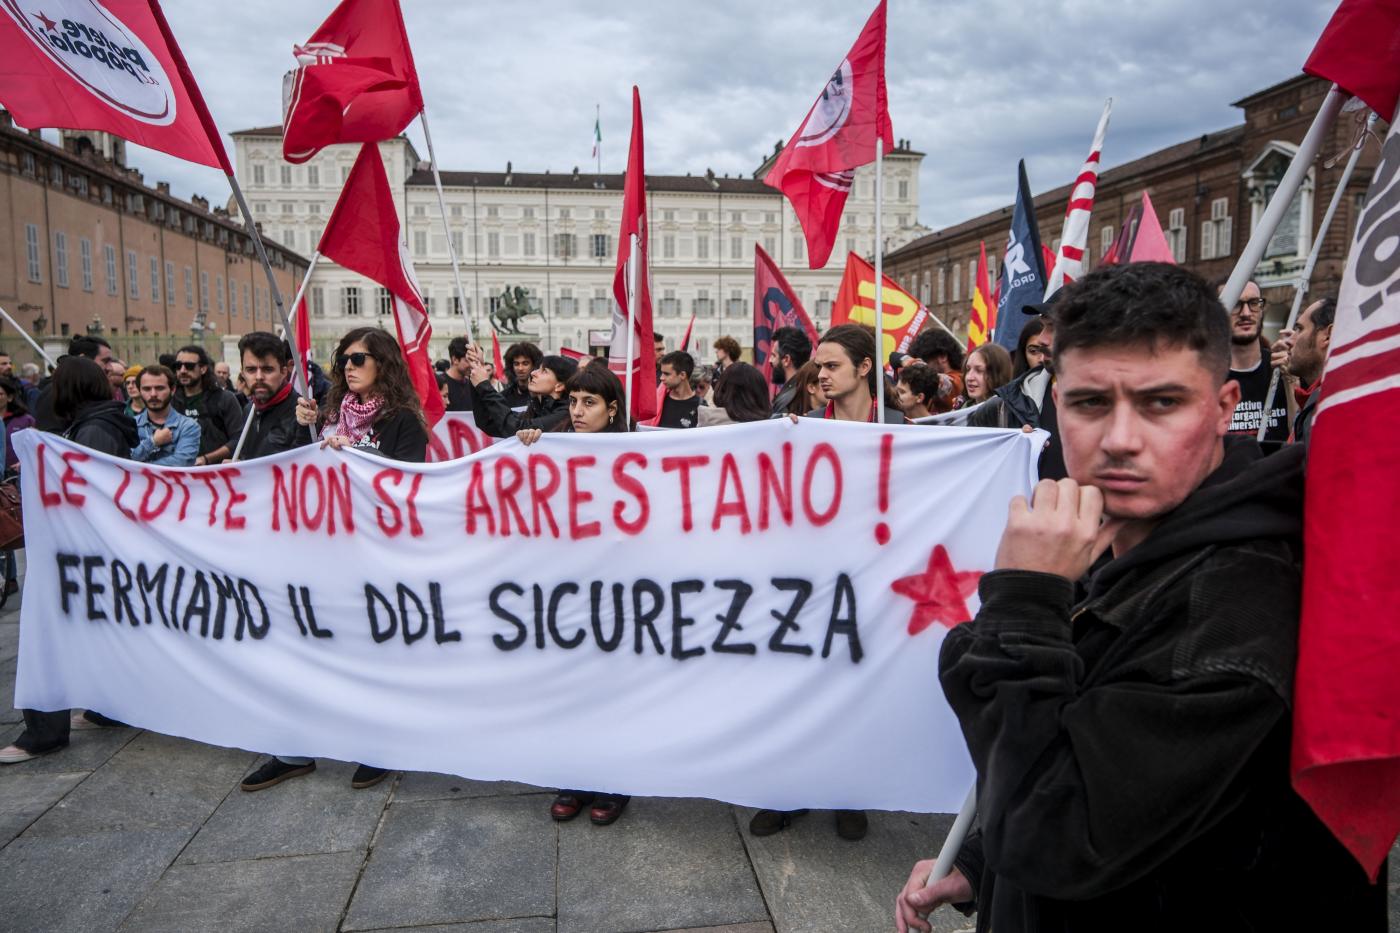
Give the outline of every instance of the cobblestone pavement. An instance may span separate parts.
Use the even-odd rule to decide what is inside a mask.
[[[410,931],[425,933],[621,933],[625,931],[682,931],[718,933],[838,933],[892,930],[892,901],[914,860],[935,854],[952,820],[950,816],[871,812],[869,835],[857,844],[837,838],[831,813],[814,811],[777,836],[754,838],[746,830],[752,810],[704,800],[638,798],[613,827],[594,827],[584,819],[556,825],[547,814],[552,791],[520,784],[479,782],[436,774],[404,773],[364,791],[349,787],[351,764],[323,760],[315,773],[251,795],[236,787],[260,756],[134,729],[75,731],[69,749],[0,771],[0,930],[86,933]],[[20,715],[12,707],[18,636],[16,597],[0,614],[0,745],[19,734]],[[971,921],[945,908],[934,917],[939,933],[973,929]],[[1391,926],[1400,931],[1400,883],[1391,882]]]

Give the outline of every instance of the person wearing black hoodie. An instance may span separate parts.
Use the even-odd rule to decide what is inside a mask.
[[[950,875],[925,888],[931,862],[920,862],[897,900],[897,929],[929,929],[924,914],[943,902],[978,911],[978,930],[1049,933],[1130,929],[1135,931],[1332,929],[1385,930],[1385,884],[1374,885],[1289,785],[1290,704],[1301,603],[1302,451],[1265,457],[1252,439],[1225,439],[1240,388],[1229,381],[1229,323],[1208,283],[1177,265],[1138,263],[1098,269],[1070,287],[1055,310],[1058,407],[1069,479],[1039,482],[1031,503],[1014,498],[993,571],[981,577],[978,617],[949,631],[940,652],[940,677],[977,769],[978,831],[966,838]]]
[[[236,450],[237,460],[249,460],[278,453],[308,444],[312,439],[311,428],[298,424],[296,416],[297,397],[293,389],[292,355],[287,342],[268,332],[255,331],[244,335],[238,343],[242,368],[249,392],[250,410],[241,449]]]
[[[529,402],[523,411],[513,410],[509,399],[493,387],[478,346],[467,350],[468,378],[474,394],[476,426],[489,436],[505,438],[516,435],[519,431],[533,429],[549,431],[564,423],[568,416],[568,401],[564,386],[579,368],[577,362],[567,357],[551,355],[543,356],[539,364],[528,376]]]
[[[85,356],[67,356],[59,362],[51,383],[52,415],[65,426],[63,436],[75,443],[120,459],[129,459],[130,451],[140,442],[135,423],[124,411],[124,402],[113,400],[111,386],[103,367]],[[70,717],[70,710],[46,711],[24,709],[25,730],[12,745],[0,750],[0,764],[17,763],[67,747],[71,727],[119,726],[123,724],[92,711]]]

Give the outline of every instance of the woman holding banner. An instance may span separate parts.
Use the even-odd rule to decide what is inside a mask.
[[[359,449],[398,461],[422,463],[426,458],[428,434],[421,403],[411,382],[404,357],[397,341],[382,329],[365,327],[354,329],[342,337],[335,354],[330,391],[320,412],[311,399],[298,398],[296,416],[299,425],[318,426],[322,447]],[[241,782],[241,790],[250,792],[269,788],[288,779],[313,772],[317,766],[313,758],[280,756],[268,760]],[[391,770],[359,763],[351,778],[351,787],[358,789],[373,787],[389,775]]]
[[[568,418],[552,430],[576,433],[610,433],[628,431],[627,409],[620,380],[605,365],[589,364],[580,368],[567,381],[565,388],[568,399]],[[551,818],[561,822],[575,818],[585,806],[591,805],[590,820],[594,825],[605,826],[616,822],[630,800],[630,796],[605,793],[565,789],[559,791],[550,808]],[[537,428],[519,430],[516,437],[526,446],[536,443],[544,432]]]
[[[111,385],[103,368],[92,360],[81,356],[67,356],[58,364],[51,383],[54,415],[68,425],[63,437],[75,443],[126,460],[139,441],[134,421],[123,411],[123,402],[113,400]],[[12,745],[0,750],[0,764],[12,764],[65,748],[69,744],[70,730],[124,725],[93,711],[71,713],[67,710],[43,711],[24,709],[25,730]]]

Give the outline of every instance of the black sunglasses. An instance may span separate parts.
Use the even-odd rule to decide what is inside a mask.
[[[199,362],[177,361],[175,364],[175,370],[195,370],[199,366]]]
[[[377,359],[374,355],[368,352],[356,352],[347,354],[340,354],[336,360],[336,370],[344,370],[349,362],[358,368],[364,367],[366,363],[367,359]]]

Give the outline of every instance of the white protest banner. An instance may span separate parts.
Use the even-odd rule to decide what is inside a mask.
[[[312,447],[232,466],[164,470],[113,459],[32,429],[14,438],[23,466],[28,566],[15,705],[39,709],[88,708],[158,732],[274,754],[323,756],[387,767],[644,795],[707,797],[755,806],[954,810],[974,777],[962,738],[937,682],[937,654],[946,627],[973,616],[979,575],[990,568],[1011,495],[1028,493],[1042,433],[784,420],[651,434],[547,434],[529,449],[510,439],[466,458],[421,466]]]
[[[464,457],[490,446],[496,439],[477,428],[474,412],[448,411],[438,420],[430,434],[427,456],[428,462],[437,462]]]

